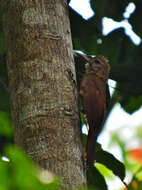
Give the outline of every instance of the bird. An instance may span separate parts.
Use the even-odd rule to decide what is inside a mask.
[[[85,156],[86,164],[87,168],[92,167],[93,167],[95,159],[97,138],[102,129],[106,112],[106,84],[109,77],[110,67],[108,63],[108,59],[107,59],[103,56],[90,56],[78,52],[74,52],[74,54],[81,57],[85,62],[85,73],[81,80],[80,85],[79,95],[80,95],[83,102],[83,105],[89,127],[89,131],[88,132],[86,148],[85,152]]]

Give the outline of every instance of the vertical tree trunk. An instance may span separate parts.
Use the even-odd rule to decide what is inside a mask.
[[[48,169],[61,177],[64,183],[64,189],[71,188],[86,184],[86,181],[83,164],[82,145],[80,135],[79,118],[77,104],[77,94],[74,82],[71,77],[75,78],[75,72],[72,54],[72,46],[70,28],[66,0],[1,0],[3,11],[3,16],[6,38],[9,82],[9,86],[11,93],[11,106],[12,116],[15,128],[15,142],[24,149],[41,168]]]

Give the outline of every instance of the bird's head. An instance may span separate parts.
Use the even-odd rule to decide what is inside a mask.
[[[107,59],[103,56],[87,56],[86,65],[85,64],[86,69],[86,73],[94,73],[100,78],[101,78],[106,81],[107,80],[109,76],[110,66],[108,63],[108,59]]]
[[[97,77],[98,77],[104,80],[105,81],[107,80],[109,76],[110,66],[108,63],[108,59],[103,56],[90,56],[89,54],[89,56],[85,54],[75,51],[73,52],[74,54],[75,55],[82,58],[85,62],[85,67],[86,73],[93,73],[97,75]]]

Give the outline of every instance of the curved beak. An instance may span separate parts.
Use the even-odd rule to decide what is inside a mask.
[[[87,55],[78,51],[73,51],[73,55],[80,56],[82,58],[87,62],[89,62],[90,59],[89,58]]]

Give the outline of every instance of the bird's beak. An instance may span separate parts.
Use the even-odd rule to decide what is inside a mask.
[[[90,60],[88,56],[83,53],[82,53],[78,51],[73,51],[73,55],[80,56],[82,58],[87,62],[89,62],[89,60]]]

